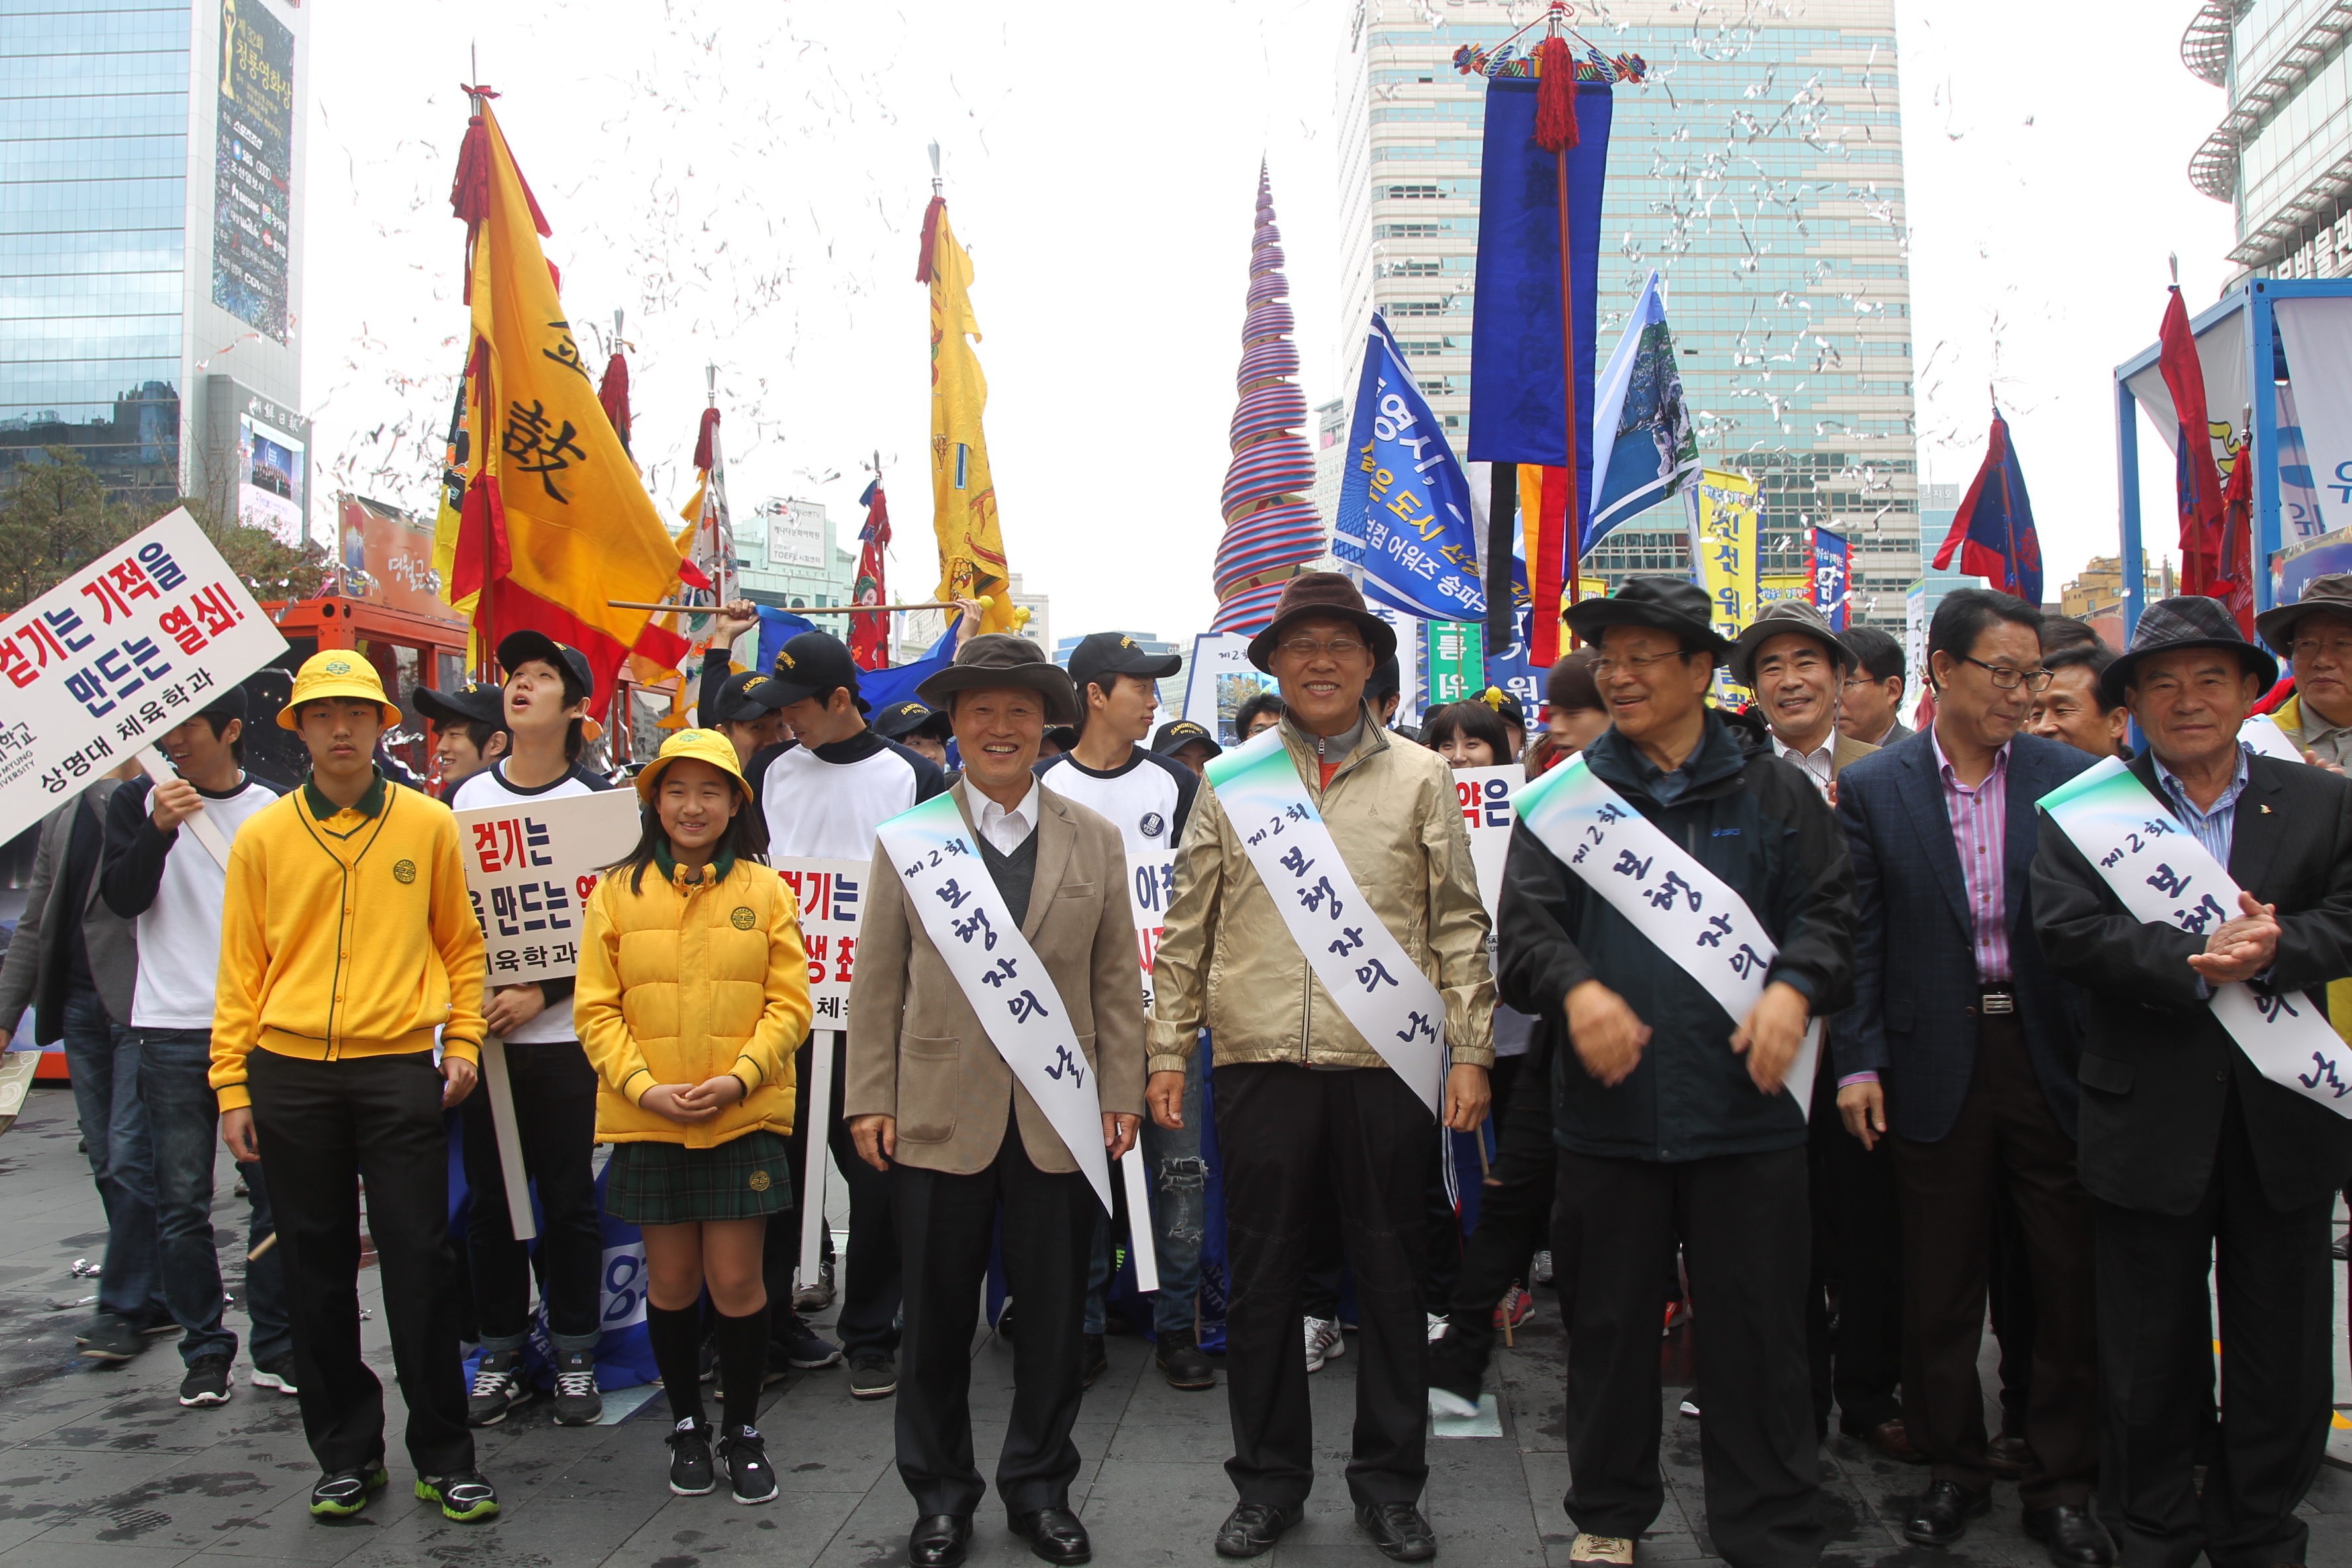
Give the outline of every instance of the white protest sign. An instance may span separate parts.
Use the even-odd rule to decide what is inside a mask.
[[[1515,817],[1510,802],[1511,793],[1526,781],[1525,770],[1517,765],[1457,769],[1452,776],[1469,838],[1474,869],[1483,903],[1492,923],[1496,919],[1508,844]]]
[[[1275,689],[1272,678],[1257,670],[1247,659],[1249,637],[1236,633],[1208,633],[1195,636],[1192,655],[1187,666],[1182,717],[1202,725],[1228,747],[1238,741],[1230,726],[1238,704],[1258,691]]]
[[[484,935],[488,984],[493,987],[572,976],[577,968],[584,906],[603,868],[629,855],[639,833],[639,800],[633,789],[612,791],[456,813],[474,915]]]
[[[285,640],[184,508],[110,549],[25,608],[0,618],[0,842],[37,822],[74,791],[132,756],[287,649]]]
[[[793,889],[799,905],[799,926],[806,955],[812,1009],[812,1029],[845,1030],[860,930],[866,884],[870,878],[870,863],[863,860],[785,857],[772,861],[779,876]]]

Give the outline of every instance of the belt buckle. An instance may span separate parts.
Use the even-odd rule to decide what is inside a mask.
[[[2015,1008],[2013,994],[2006,992],[1985,992],[1980,996],[1981,1012],[1987,1016],[1999,1016],[2014,1014]]]

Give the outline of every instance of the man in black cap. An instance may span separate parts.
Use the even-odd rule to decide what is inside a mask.
[[[521,1156],[540,1197],[540,1282],[556,1365],[552,1415],[560,1426],[593,1426],[603,1412],[595,1378],[595,1352],[601,1334],[603,1243],[593,1163],[598,1079],[576,1037],[572,1006],[573,982],[568,978],[494,986],[484,1012],[488,1034],[502,1040]],[[453,811],[513,807],[604,792],[611,784],[578,762],[592,735],[593,675],[586,655],[536,630],[510,633],[499,643],[502,710],[512,749],[449,793]],[[471,1208],[466,1240],[467,1270],[479,1319],[482,1351],[468,1397],[468,1421],[475,1426],[493,1426],[536,1395],[525,1366],[530,1327],[531,1249],[514,1238],[488,1093],[469,1095],[459,1109]]]
[[[2126,1563],[2295,1564],[2306,1560],[2309,1527],[2296,1513],[2322,1462],[2331,1417],[2332,1293],[2328,1218],[2352,1149],[2337,1094],[2322,1073],[2269,1078],[2239,1045],[2232,984],[2248,983],[2265,1026],[2321,1019],[2326,983],[2352,972],[2352,784],[2331,771],[2257,755],[2238,740],[2240,727],[2277,671],[2218,600],[2183,595],[2149,605],[2102,688],[2127,702],[2147,748],[2121,770],[2145,792],[2147,817],[2204,847],[2242,891],[2207,902],[2166,863],[2147,885],[2179,895],[2176,918],[2137,919],[2101,863],[2145,872],[2143,844],[2076,844],[2063,826],[2072,802],[2047,808],[2032,876],[2036,927],[2053,969],[2084,990],[2088,1027],[2080,1066],[2080,1178],[2093,1198],[2100,1383],[2106,1415],[2100,1486]],[[2220,1344],[2220,1426],[2213,1427],[2216,1327]]]
[[[1809,1023],[1848,1001],[1855,895],[1845,838],[1810,778],[1788,762],[1744,748],[1706,700],[1727,642],[1712,629],[1706,593],[1681,577],[1633,576],[1612,598],[1586,600],[1567,613],[1572,629],[1601,650],[1592,671],[1613,723],[1579,754],[1612,815],[1577,817],[1566,836],[1540,807],[1525,807],[1510,842],[1497,921],[1502,1000],[1547,1022],[1552,1036],[1560,1228],[1553,1248],[1570,1322],[1565,1427],[1573,1483],[1564,1503],[1579,1530],[1570,1562],[1623,1564],[1661,1509],[1659,1300],[1679,1237],[1707,1329],[1702,1449],[1708,1525],[1720,1555],[1741,1565],[1811,1563],[1825,1540],[1808,1366],[1806,1298],[1811,1259],[1805,1110],[1812,1085],[1793,1079]],[[1624,821],[1628,805],[1652,830],[1586,856],[1585,822]],[[1754,994],[1735,1016],[1716,957]],[[1712,947],[1746,925],[1758,938],[1727,955]],[[1575,764],[1549,773],[1531,791],[1586,777]],[[1688,917],[1679,911],[1705,879],[1704,904]],[[1703,919],[1696,940],[1676,921]]]
[[[237,1337],[223,1322],[224,1292],[212,1219],[217,1101],[209,1081],[212,1023],[225,901],[226,868],[179,826],[200,813],[226,842],[279,793],[241,769],[246,692],[234,686],[157,742],[178,775],[159,784],[141,776],[115,792],[109,805],[100,892],[110,910],[138,926],[137,973],[127,1038],[135,1050],[152,1163],[161,1295],[184,1332],[180,1347],[185,1371],[178,1399],[187,1407],[226,1403]],[[245,1295],[254,1331],[248,1350],[254,1384],[295,1393],[294,1359],[280,1265],[273,1252],[249,1264]],[[247,1247],[275,1231],[259,1163],[240,1163],[253,1202]]]
[[[1181,657],[1148,653],[1128,634],[1106,632],[1087,636],[1073,648],[1066,665],[1080,707],[1080,731],[1073,750],[1037,763],[1037,775],[1056,792],[1099,814],[1118,829],[1127,858],[1129,902],[1138,933],[1139,969],[1148,1007],[1150,959],[1161,931],[1173,885],[1175,847],[1181,842],[1198,785],[1195,774],[1159,752],[1141,749],[1159,708],[1157,682],[1179,672]],[[1214,1387],[1214,1368],[1197,1346],[1196,1303],[1206,1205],[1199,1115],[1200,1088],[1196,1066],[1188,1073],[1186,1125],[1177,1128],[1146,1127],[1141,1142],[1155,1211],[1147,1217],[1155,1247],[1160,1284],[1153,1308],[1158,1366],[1173,1388],[1197,1390]],[[1089,1383],[1104,1367],[1105,1293],[1110,1277],[1108,1223],[1097,1230],[1085,1327],[1085,1375]]]
[[[470,680],[446,692],[419,684],[413,689],[411,709],[425,715],[431,726],[435,762],[439,779],[439,797],[446,802],[463,782],[488,767],[509,752],[512,738],[505,727],[502,692],[497,684]]]
[[[1209,760],[1222,753],[1223,750],[1208,729],[1189,720],[1177,720],[1162,725],[1154,734],[1151,744],[1154,752],[1184,765],[1198,777],[1202,775]]]
[[[946,715],[911,699],[887,707],[873,718],[873,727],[887,739],[900,742],[944,769],[948,763],[948,744],[952,733]]]

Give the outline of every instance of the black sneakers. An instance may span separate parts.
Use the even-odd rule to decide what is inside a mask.
[[[778,1494],[777,1479],[764,1452],[764,1440],[755,1428],[746,1426],[719,1438],[717,1458],[729,1473],[734,1500],[740,1504],[761,1504],[773,1500]]]
[[[1160,1335],[1155,1360],[1170,1386],[1181,1391],[1213,1390],[1216,1382],[1214,1365],[1199,1347],[1196,1334],[1190,1329]]]
[[[324,1519],[344,1518],[356,1514],[365,1508],[372,1494],[386,1486],[389,1477],[380,1458],[362,1469],[325,1475],[312,1487],[309,1507],[314,1517]]]
[[[436,1477],[418,1477],[414,1492],[420,1500],[437,1501],[445,1517],[457,1522],[482,1522],[497,1515],[500,1507],[495,1489],[478,1471],[469,1470]]]
[[[552,1415],[556,1425],[575,1426],[594,1425],[602,1418],[603,1407],[596,1380],[596,1367],[593,1353],[585,1349],[557,1352]]]
[[[291,1396],[299,1392],[293,1352],[289,1349],[268,1361],[253,1366],[247,1381],[255,1387],[271,1389]]]
[[[178,1394],[178,1404],[186,1407],[223,1405],[229,1401],[232,1380],[229,1357],[215,1354],[199,1356],[187,1368]]]
[[[673,1451],[669,1472],[669,1487],[674,1494],[681,1496],[705,1496],[714,1489],[715,1478],[711,1443],[712,1426],[707,1421],[681,1420],[665,1440]]]
[[[470,1426],[486,1427],[502,1422],[509,1414],[531,1401],[534,1393],[525,1375],[521,1351],[486,1352],[478,1362],[467,1402],[467,1422]]]

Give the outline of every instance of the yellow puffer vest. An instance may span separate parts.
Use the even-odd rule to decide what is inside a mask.
[[[761,1128],[789,1135],[793,1117],[793,1053],[808,1031],[811,1011],[805,960],[793,890],[766,867],[739,860],[711,885],[688,880],[684,868],[665,881],[658,866],[647,868],[636,890],[627,871],[605,875],[589,900],[574,995],[574,1019],[579,1039],[600,1077],[596,1137],[603,1142],[662,1141],[707,1149]],[[642,1095],[655,1085],[699,1083],[726,1072],[742,1079],[750,1092],[709,1122],[678,1122],[641,1106]]]

